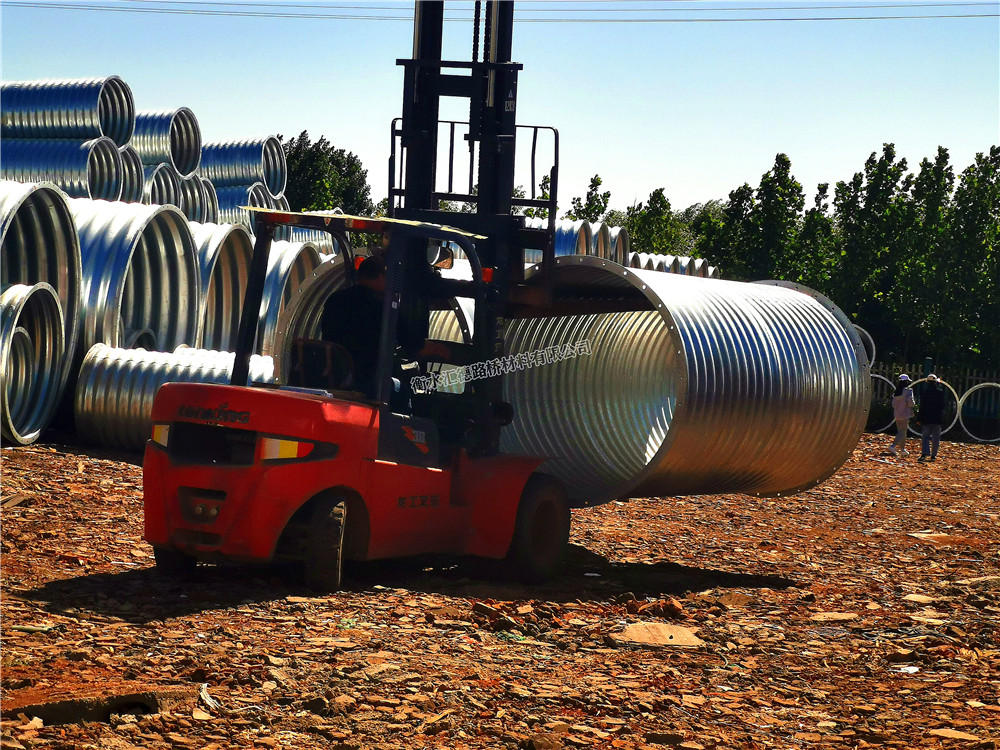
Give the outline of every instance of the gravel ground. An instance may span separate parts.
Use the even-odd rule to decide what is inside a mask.
[[[2,750],[21,748],[607,748],[998,747],[1000,737],[1000,448],[946,442],[934,464],[882,455],[887,437],[865,435],[850,460],[825,484],[789,498],[761,499],[738,495],[637,499],[574,512],[571,550],[552,583],[538,587],[513,586],[481,561],[434,558],[353,566],[345,592],[316,597],[283,568],[202,566],[195,581],[180,584],[157,573],[142,534],[141,469],[138,458],[55,444],[3,449],[1,515]]]

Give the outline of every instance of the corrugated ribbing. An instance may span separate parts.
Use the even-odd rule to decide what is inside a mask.
[[[135,123],[135,108],[131,90],[117,75],[104,78],[80,79],[53,79],[4,83],[0,89],[1,131],[4,138],[58,138],[87,140],[104,136],[111,138],[117,146],[125,145],[132,136]]]
[[[89,350],[82,365],[75,395],[76,428],[80,437],[88,442],[134,451],[142,450],[151,433],[151,412],[154,398],[159,387],[168,382],[228,383],[235,355],[231,352],[184,348],[169,353],[113,348],[99,343]],[[249,382],[273,383],[273,366],[270,357],[251,356]]]
[[[238,186],[258,182],[263,183],[269,192],[276,197],[284,193],[287,179],[287,169],[285,155],[280,143],[275,137],[261,139],[204,143],[202,154],[202,172],[218,187]]]
[[[201,348],[228,351],[234,350],[253,248],[253,238],[242,225],[199,223],[192,222],[190,226],[195,244],[198,250],[202,306],[202,329]]]
[[[265,280],[264,295],[260,313],[260,321],[258,337],[258,352],[267,351],[265,343],[273,340],[277,329],[279,317],[294,297],[297,289],[305,282],[322,263],[318,249],[312,243],[296,243],[284,241],[273,241],[269,255],[267,275]]]
[[[654,310],[510,322],[506,340],[507,352],[562,351],[586,341],[590,353],[508,374],[504,393],[515,409],[515,423],[503,432],[504,451],[552,456],[546,467],[567,482],[575,505],[600,504],[616,497],[734,492],[768,495],[791,493],[813,486],[833,473],[853,451],[868,416],[870,379],[861,341],[842,313],[824,299],[801,290],[604,267],[597,259],[582,258],[556,266],[556,286],[610,284],[640,290]]]
[[[122,186],[120,199],[124,202],[142,202],[144,191],[145,178],[144,169],[138,154],[131,146],[126,145],[118,149],[122,164]]]
[[[0,397],[0,427],[5,438],[23,445],[35,442],[51,421],[62,393],[62,375],[64,368],[64,320],[58,297],[53,288],[44,282],[31,285],[15,284],[5,289],[0,297],[0,371],[3,381]]]
[[[239,223],[253,231],[253,224],[248,212],[240,207],[248,206],[256,208],[272,208],[272,199],[263,183],[258,182],[250,185],[216,188],[219,211],[219,217],[220,223],[234,224]]]
[[[5,179],[23,182],[53,182],[72,197],[118,200],[122,189],[122,161],[116,145],[110,138],[101,137],[87,141],[54,140],[3,139],[2,175]]]
[[[149,205],[168,205],[179,206],[181,200],[180,195],[180,176],[171,164],[161,163],[150,166],[144,166],[144,178],[142,202]]]
[[[138,111],[135,117],[135,129],[130,143],[139,154],[143,164],[150,165],[161,163],[167,163],[174,167],[180,176],[185,177],[192,174],[200,164],[202,147],[200,127],[193,112],[187,106],[172,110]]]
[[[86,350],[98,342],[117,347],[129,338],[129,332],[150,329],[159,350],[171,350],[181,344],[194,345],[199,337],[200,279],[196,249],[187,220],[174,206],[164,206],[71,199],[68,204],[79,234],[82,260],[84,310],[81,344]]]
[[[52,183],[26,184],[0,180],[0,287],[5,288],[12,284],[33,285],[40,282],[49,284],[57,295],[64,319],[64,362],[59,384],[60,391],[64,388],[70,373],[82,322],[82,268],[78,233],[65,194]]]

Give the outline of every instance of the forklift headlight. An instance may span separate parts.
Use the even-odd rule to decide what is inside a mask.
[[[153,442],[162,447],[167,449],[170,428],[170,424],[154,424],[152,430],[151,438]]]

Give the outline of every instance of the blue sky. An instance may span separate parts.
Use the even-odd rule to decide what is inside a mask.
[[[554,125],[561,136],[561,207],[585,193],[591,175],[601,175],[613,207],[623,209],[661,186],[674,208],[721,198],[746,181],[755,187],[781,151],[810,197],[818,183],[849,179],[884,142],[893,142],[913,170],[940,145],[949,149],[957,172],[1000,138],[1000,2],[931,2],[927,0],[803,0],[616,2],[525,2],[517,2],[513,58],[524,65],[519,84],[518,123]],[[198,118],[204,142],[308,131],[358,155],[367,169],[374,199],[385,195],[390,121],[401,112],[402,73],[395,60],[411,56],[413,3],[390,0],[279,3],[70,0],[50,2],[0,2],[3,81],[119,75],[131,87],[138,110],[189,107]],[[446,23],[446,54],[463,61],[471,57],[471,22]],[[471,17],[472,2],[445,3],[449,16]],[[461,107],[450,106],[443,113],[465,120]],[[848,17],[865,20],[805,20]]]

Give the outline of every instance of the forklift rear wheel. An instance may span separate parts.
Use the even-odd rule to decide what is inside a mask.
[[[545,475],[535,474],[530,477],[524,488],[518,510],[514,536],[507,559],[517,577],[525,583],[539,583],[549,578],[568,544],[570,521],[570,513],[564,490],[558,481]]]
[[[154,558],[157,570],[171,576],[178,577],[187,577],[193,574],[197,565],[197,558],[191,556],[171,547],[155,546],[154,551]]]
[[[325,592],[337,591],[340,587],[342,574],[342,558],[347,504],[343,498],[321,498],[314,507],[309,526],[304,550],[305,554],[303,570],[306,584],[311,588]]]

